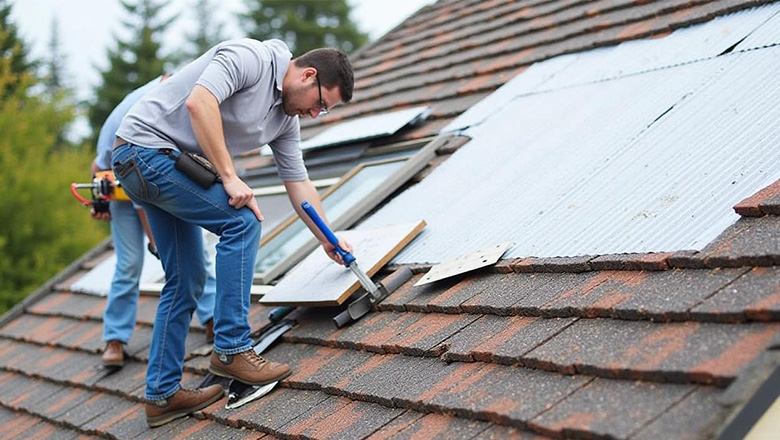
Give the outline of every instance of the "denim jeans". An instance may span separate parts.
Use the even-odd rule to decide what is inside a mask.
[[[248,320],[250,293],[261,228],[260,223],[249,208],[236,209],[228,204],[229,198],[221,184],[215,184],[208,189],[202,189],[174,167],[174,160],[161,150],[126,144],[116,148],[113,153],[113,168],[124,189],[130,197],[144,208],[157,243],[166,276],[155,320],[146,379],[146,398],[150,400],[165,399],[180,389],[186,337],[197,295],[203,288],[206,277],[203,264],[203,242],[198,225],[221,237],[217,247],[216,269],[217,289],[214,311],[215,352],[221,354],[233,354],[245,351],[252,347]]]
[[[145,233],[135,208],[131,202],[119,201],[110,201],[109,206],[111,217],[111,228],[116,256],[116,265],[103,318],[104,326],[103,340],[106,342],[114,340],[127,344],[132,336],[135,327],[139,292],[139,283],[146,251],[144,245]],[[212,319],[216,284],[213,272],[213,263],[207,259],[206,269],[208,275],[205,288],[197,304],[197,315],[202,325]]]

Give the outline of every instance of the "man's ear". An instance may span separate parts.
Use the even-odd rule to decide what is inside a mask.
[[[312,67],[306,67],[308,68],[304,68],[301,72],[301,79],[304,81],[308,80],[308,79],[316,76],[317,72],[316,68]]]

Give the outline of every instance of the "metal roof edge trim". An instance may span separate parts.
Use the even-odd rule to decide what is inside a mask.
[[[77,272],[83,264],[95,258],[109,249],[113,237],[109,236],[100,243],[66,267],[47,281],[37,289],[28,295],[21,301],[0,317],[0,327],[4,326],[11,321],[22,314],[26,308],[38,301],[50,293],[56,284],[66,279]]]

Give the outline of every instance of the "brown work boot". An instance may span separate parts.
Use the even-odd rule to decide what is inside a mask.
[[[209,369],[214,374],[218,376],[234,379],[247,384],[256,386],[260,385],[264,385],[281,380],[287,377],[291,374],[290,368],[285,364],[270,362],[257,355],[251,347],[249,350],[232,355],[219,354],[212,352]]]
[[[157,427],[184,416],[203,409],[220,399],[223,395],[223,390],[220,385],[216,384],[205,388],[193,390],[180,389],[172,396],[166,399],[154,401],[149,401],[145,404],[145,408],[147,423],[150,427]]]
[[[102,357],[102,362],[103,366],[108,367],[122,367],[124,364],[124,358],[123,349],[124,345],[118,340],[113,340],[108,342],[103,352]]]
[[[214,324],[213,319],[211,319],[204,324],[206,340],[207,343],[213,343],[215,334],[214,333],[213,326]]]

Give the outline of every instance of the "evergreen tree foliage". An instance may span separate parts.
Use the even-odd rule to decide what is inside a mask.
[[[32,72],[35,67],[35,62],[31,60],[28,54],[28,45],[20,38],[16,25],[12,23],[10,17],[12,6],[9,0],[0,0],[0,29],[2,29],[4,36],[0,44],[0,57],[9,59],[10,69],[17,81],[23,79],[20,74]],[[15,89],[17,84],[7,84],[5,87],[6,93],[12,93]],[[0,95],[1,98],[7,95]]]
[[[190,47],[187,53],[187,61],[194,59],[206,52],[210,48],[224,39],[223,33],[224,27],[224,23],[215,21],[215,15],[216,5],[212,4],[210,0],[195,0],[194,7],[194,12],[196,20],[196,27],[195,32],[186,34],[186,40],[190,42]]]
[[[246,0],[247,12],[241,15],[242,22],[248,36],[260,40],[276,38],[285,41],[295,56],[299,56],[310,50],[322,47],[335,47],[350,53],[368,41],[368,35],[360,31],[349,17],[351,7],[346,0],[330,0],[326,1],[306,0]]]
[[[161,11],[168,3],[152,0],[122,0],[121,3],[125,11],[125,19],[122,23],[123,35],[130,35],[129,39],[124,40],[115,35],[116,47],[108,49],[109,68],[101,73],[102,82],[96,93],[96,98],[88,112],[89,120],[93,133],[93,138],[97,137],[100,127],[113,109],[128,93],[164,73],[168,57],[161,55],[162,34],[176,17],[160,18]]]
[[[66,58],[61,49],[60,42],[59,22],[56,16],[52,19],[51,28],[51,33],[48,45],[48,53],[44,61],[45,70],[43,74],[42,83],[44,87],[45,94],[45,98],[53,105],[59,106],[61,110],[66,111],[72,104],[72,93],[66,86],[64,81]],[[63,125],[58,130],[54,143],[55,148],[59,148],[65,146],[65,133],[67,129],[67,125]]]
[[[65,90],[64,75],[64,71],[66,62],[66,58],[61,49],[60,42],[59,22],[56,16],[52,18],[51,29],[51,33],[48,45],[48,55],[45,61],[46,68],[43,82],[46,88],[46,92],[51,96],[57,95]]]
[[[107,230],[97,226],[88,214],[69,194],[68,185],[74,181],[82,181],[88,177],[89,164],[94,156],[93,150],[83,147],[53,148],[57,134],[73,119],[72,107],[58,101],[59,97],[48,97],[31,93],[30,88],[38,84],[38,79],[28,70],[17,72],[14,67],[15,51],[0,53],[0,173],[0,314],[4,312],[106,236]],[[12,34],[0,27],[0,46],[5,45]]]

